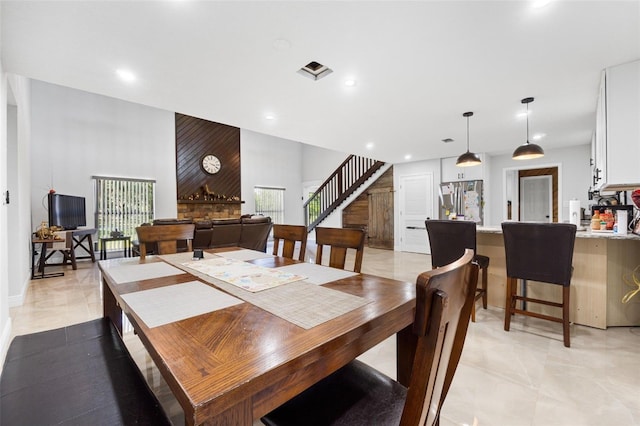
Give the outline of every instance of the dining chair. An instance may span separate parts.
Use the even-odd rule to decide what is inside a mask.
[[[282,252],[280,256],[293,259],[295,250],[296,243],[300,242],[299,249],[298,261],[305,261],[306,248],[308,232],[306,226],[296,225],[291,225],[273,224],[273,238],[274,242],[273,249],[273,255],[278,255],[281,240],[282,242]]]
[[[570,285],[573,267],[572,262],[575,241],[576,225],[561,223],[541,223],[503,222],[502,226],[506,258],[507,280],[504,329],[509,332],[512,315],[517,314],[563,323],[563,338],[565,347],[570,347]],[[545,283],[562,286],[562,303],[527,297],[526,292],[527,279]],[[561,308],[562,312],[561,318],[541,313],[525,310],[528,302]],[[517,282],[518,278],[523,282],[521,295],[517,295]],[[523,305],[520,309],[516,308],[516,301],[521,301]]]
[[[477,289],[475,298],[471,313],[471,320],[475,323],[476,305],[475,301],[482,299],[483,308],[487,310],[488,280],[488,269],[490,261],[489,257],[483,255],[477,254],[476,243],[476,223],[471,221],[445,220],[426,220],[425,223],[428,235],[431,251],[431,260],[433,268],[441,267],[450,263],[461,256],[466,249],[473,249],[475,254],[474,261],[477,262],[482,273],[481,287]]]
[[[182,240],[187,242],[187,251],[192,251],[192,243],[195,225],[191,224],[160,225],[144,226],[135,227],[138,236],[140,257],[143,261],[147,253],[147,244],[155,243],[157,248],[157,254],[169,254],[176,253],[178,249],[178,241]]]
[[[404,386],[364,363],[356,359],[263,417],[261,421],[268,426],[319,425],[438,425],[441,409],[453,379],[462,351],[466,335],[478,277],[478,265],[472,262],[474,254],[472,250],[466,250],[462,257],[449,265],[420,274],[416,282],[416,309],[412,332],[413,363],[408,388]]]
[[[357,228],[332,228],[316,227],[316,239],[317,249],[315,263],[322,264],[323,248],[325,245],[330,247],[329,266],[334,268],[345,269],[346,256],[348,248],[356,250],[354,268],[354,272],[360,272],[361,270],[364,250],[365,234],[364,230]]]

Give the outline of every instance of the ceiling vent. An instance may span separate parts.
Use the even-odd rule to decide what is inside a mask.
[[[454,139],[450,138],[446,138],[441,140],[443,141],[441,142],[448,143],[454,142]]]
[[[333,72],[330,68],[315,61],[312,61],[297,71],[298,73],[315,81],[316,81],[328,75]]]

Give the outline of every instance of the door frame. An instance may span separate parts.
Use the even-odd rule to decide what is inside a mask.
[[[562,209],[560,207],[560,202],[563,198],[563,182],[562,164],[558,163],[546,163],[544,164],[537,164],[533,165],[503,168],[502,191],[502,221],[506,221],[508,216],[508,201],[514,201],[509,199],[508,188],[510,186],[508,183],[508,176],[509,172],[514,172],[517,177],[516,186],[519,196],[519,185],[520,171],[530,176],[536,175],[536,171],[539,170],[557,168],[557,196],[553,200],[554,204],[557,204],[557,219],[554,213],[554,221],[560,223],[563,221]],[[519,212],[519,203],[517,206],[513,206],[513,212]],[[551,174],[538,172],[538,175],[543,174]],[[517,204],[520,200],[515,200]]]

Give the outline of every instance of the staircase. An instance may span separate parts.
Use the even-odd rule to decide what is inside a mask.
[[[378,170],[386,163],[379,161],[354,155],[350,155],[319,188],[307,201],[304,205],[305,213],[305,224],[310,232],[323,220],[328,216]]]

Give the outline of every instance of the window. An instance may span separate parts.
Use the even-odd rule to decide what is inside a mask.
[[[278,224],[284,223],[284,194],[285,190],[284,188],[264,187],[258,186],[254,187],[255,199],[255,207],[256,213],[271,217],[272,222]]]
[[[117,230],[128,236],[135,237],[135,228],[143,223],[150,223],[154,217],[154,198],[155,180],[144,180],[94,176],[96,184],[96,200],[95,221],[98,232],[98,238],[110,237],[111,232]]]

